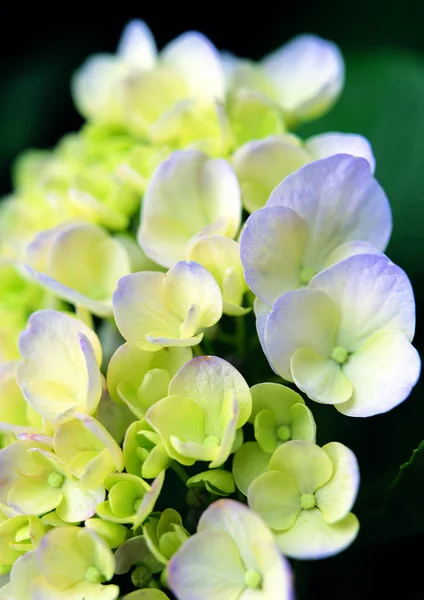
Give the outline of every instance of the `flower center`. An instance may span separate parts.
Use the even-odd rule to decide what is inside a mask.
[[[348,352],[345,348],[340,346],[335,346],[331,354],[331,358],[337,363],[339,364],[343,364],[347,361],[349,353]]]
[[[261,574],[257,571],[249,569],[245,573],[245,584],[247,587],[255,589],[255,588],[259,588],[262,582],[262,578]]]
[[[92,566],[87,569],[85,577],[88,582],[93,583],[101,583],[103,579],[103,578],[100,572],[96,567]]]
[[[303,494],[301,497],[301,506],[303,510],[309,510],[315,508],[316,504],[315,498],[314,494],[307,493],[309,494]]]
[[[313,268],[304,267],[300,272],[300,276],[299,276],[301,284],[306,285],[308,285],[312,278],[315,276],[316,272]]]
[[[204,446],[209,448],[212,447],[218,447],[220,443],[219,439],[217,436],[211,435],[212,436],[207,436],[204,441]]]
[[[64,477],[60,474],[56,472],[53,472],[49,474],[48,479],[47,481],[49,486],[53,488],[60,488],[64,480]]]
[[[291,439],[291,431],[289,426],[283,425],[279,427],[277,431],[277,436],[280,441],[285,442]]]

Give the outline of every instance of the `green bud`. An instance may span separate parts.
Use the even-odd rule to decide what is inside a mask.
[[[301,505],[303,510],[309,510],[315,508],[316,504],[316,502],[314,494],[308,493],[307,494],[303,494],[301,497]]]
[[[348,352],[345,348],[340,346],[336,346],[333,350],[331,354],[331,358],[337,363],[339,364],[343,364],[347,361],[349,353]]]

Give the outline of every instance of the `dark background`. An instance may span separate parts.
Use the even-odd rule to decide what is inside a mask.
[[[419,315],[424,298],[424,249],[422,233],[424,222],[424,3],[411,0],[390,4],[384,0],[359,0],[355,2],[304,0],[255,3],[250,9],[246,3],[201,2],[192,7],[180,3],[169,5],[151,0],[147,3],[114,3],[110,9],[100,3],[78,7],[73,3],[59,5],[57,14],[37,7],[9,6],[1,13],[0,44],[0,193],[10,192],[9,172],[13,157],[27,147],[51,147],[64,132],[78,129],[82,122],[73,107],[69,93],[69,80],[72,73],[90,53],[114,50],[123,26],[133,17],[144,18],[155,34],[159,47],[186,29],[199,29],[220,48],[257,59],[300,32],[313,32],[339,43],[347,61],[347,84],[339,103],[326,117],[299,130],[302,135],[331,130],[362,133],[372,141],[377,161],[376,176],[388,194],[394,214],[394,231],[388,255],[408,272],[414,287]],[[356,508],[362,527],[357,542],[345,553],[325,561],[295,564],[299,599],[424,598],[424,589],[421,564],[424,539],[424,453],[417,452],[413,463],[404,469],[393,491],[388,490],[401,465],[407,462],[424,437],[424,415],[423,386],[419,384],[405,403],[388,414],[364,420],[343,417],[330,407],[312,406],[318,424],[319,444],[337,440],[345,443],[356,452],[361,466],[362,484]],[[423,332],[419,318],[415,343],[421,354],[424,349]]]

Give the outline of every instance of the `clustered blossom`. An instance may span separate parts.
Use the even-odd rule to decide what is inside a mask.
[[[339,553],[355,540],[360,524],[352,511],[359,486],[359,468],[353,452],[339,441],[320,440],[309,400],[332,405],[346,416],[367,417],[388,411],[406,399],[419,376],[420,359],[413,345],[416,305],[406,273],[384,255],[392,229],[390,204],[374,176],[375,160],[370,143],[360,135],[328,132],[303,140],[291,131],[300,123],[320,116],[335,103],[344,83],[344,62],[336,45],[312,35],[301,35],[257,63],[218,51],[201,33],[184,33],[158,53],[153,36],[144,22],[135,20],[125,28],[116,53],[92,56],[76,73],[71,84],[75,104],[87,121],[79,132],[66,135],[52,151],[29,151],[16,162],[13,193],[0,204],[0,537],[0,600],[166,600],[169,592],[179,600],[292,600],[295,584],[288,559],[320,559]],[[260,381],[243,367],[243,356],[252,348],[243,331],[254,319],[262,350],[279,381]],[[216,356],[223,345],[232,351]]]

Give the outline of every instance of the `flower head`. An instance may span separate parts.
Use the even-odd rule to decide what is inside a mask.
[[[145,272],[135,273],[122,278],[113,296],[113,306],[116,323],[124,338],[131,344],[143,350],[157,351],[164,347],[179,346],[192,346],[198,344],[203,338],[202,330],[215,324],[222,316],[222,296],[218,285],[211,274],[202,266],[192,261],[182,261],[177,263],[165,274],[157,272]]]
[[[210,159],[207,155],[195,150],[173,152],[170,158],[163,162],[155,172],[149,184],[143,201],[138,239],[142,248],[148,256],[163,266],[170,267],[178,261],[187,258],[191,244],[199,235],[221,235],[233,238],[237,234],[241,219],[241,200],[237,178],[230,165],[224,159]]]
[[[358,253],[383,251],[387,245],[391,231],[391,212],[385,193],[371,174],[368,162],[363,159],[341,154],[310,163],[286,178],[272,193],[265,208],[254,213],[249,217],[241,237],[241,256],[247,283],[263,302],[270,306],[284,292],[307,285],[314,275],[342,258]]]
[[[406,398],[418,379],[420,368],[420,358],[411,344],[415,327],[415,304],[410,282],[403,271],[382,255],[362,254],[348,258],[315,276],[307,288],[285,293],[277,300],[265,322],[264,339],[268,357],[275,370],[286,379],[293,382],[313,400],[326,404],[334,404],[339,411],[350,416],[369,416],[388,411]]]

